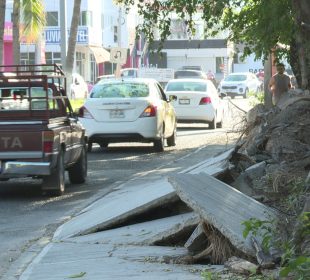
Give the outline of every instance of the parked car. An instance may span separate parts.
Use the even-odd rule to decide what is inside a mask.
[[[138,68],[124,68],[120,70],[121,74],[122,77],[127,78],[137,78],[138,76]]]
[[[174,77],[175,79],[192,78],[203,79],[207,79],[207,78],[206,74],[202,71],[194,70],[177,70],[176,72],[175,70]]]
[[[175,96],[178,98],[172,102],[175,109],[178,122],[201,122],[208,123],[210,128],[214,129],[217,127],[223,127],[224,111],[223,101],[219,98],[217,90],[211,81],[199,79],[173,79],[168,82],[165,88],[165,92],[167,96]]]
[[[70,95],[72,99],[82,99],[87,98],[88,92],[88,86],[84,79],[81,75],[77,73],[73,73],[72,76],[72,81],[70,91]]]
[[[248,94],[250,91],[256,93],[258,93],[262,88],[262,82],[257,78],[255,74],[248,72],[241,72],[239,73],[232,73],[222,80],[219,85],[218,90],[221,96],[230,96],[233,98],[236,96],[242,96],[243,98],[247,98]]]
[[[164,150],[165,139],[168,146],[174,146],[176,143],[176,119],[174,109],[157,80],[152,79],[134,78],[135,79],[103,80],[96,84],[92,90],[89,97],[79,111],[79,119],[85,128],[88,136],[88,151],[92,151],[92,144],[97,143],[102,147],[107,147],[109,143],[132,142],[153,142],[155,151],[160,152]]]

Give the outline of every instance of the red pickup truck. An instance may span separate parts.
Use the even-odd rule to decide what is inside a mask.
[[[66,93],[66,77],[60,66],[54,64],[50,65],[22,65],[0,66],[0,182],[14,178],[25,177],[42,178],[42,190],[54,195],[62,195],[65,189],[65,171],[67,170],[71,184],[79,184],[85,182],[87,174],[87,155],[85,130],[79,122],[73,111]]]

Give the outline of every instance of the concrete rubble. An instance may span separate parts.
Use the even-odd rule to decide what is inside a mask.
[[[105,279],[201,279],[201,274],[206,268],[206,262],[199,264],[201,260],[208,260],[207,255],[210,250],[210,237],[206,231],[207,226],[212,226],[218,235],[223,235],[235,249],[251,257],[255,256],[255,251],[249,240],[242,237],[242,222],[250,218],[266,219],[272,217],[276,217],[276,213],[272,210],[213,177],[226,172],[230,167],[229,161],[235,152],[233,148],[216,157],[207,160],[174,176],[167,178],[154,177],[131,180],[121,185],[112,192],[81,212],[59,228],[56,232],[53,239],[30,264],[20,277],[21,280],[62,279],[77,277],[90,280]],[[207,268],[212,271],[222,271],[224,266],[211,265]],[[188,257],[194,262],[186,261]]]

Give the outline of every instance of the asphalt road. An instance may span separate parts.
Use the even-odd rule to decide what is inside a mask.
[[[70,217],[109,192],[117,185],[135,176],[160,175],[164,176],[170,173],[178,172],[226,149],[236,140],[238,135],[231,130],[236,130],[235,125],[241,117],[238,110],[234,109],[232,114],[228,114],[224,128],[213,130],[208,129],[208,125],[202,124],[179,124],[177,132],[177,147],[166,147],[165,153],[155,153],[151,144],[132,143],[128,144],[114,144],[103,150],[99,146],[95,146],[92,152],[88,154],[88,165],[89,169],[87,183],[80,185],[71,185],[67,179],[65,196],[55,198],[44,195],[40,189],[41,180],[18,179],[0,183],[0,278],[5,279],[4,275],[7,270],[16,267],[23,252],[27,251],[32,244],[38,243],[43,239],[49,239],[60,224],[71,218]],[[235,99],[235,103],[246,110],[249,108],[247,100]]]

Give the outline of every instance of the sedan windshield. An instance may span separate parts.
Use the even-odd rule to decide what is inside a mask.
[[[92,90],[90,98],[134,98],[145,97],[149,96],[149,88],[147,84],[143,83],[135,83],[121,82],[119,83],[110,83],[104,84],[106,83],[96,85]]]
[[[231,75],[227,76],[224,80],[225,81],[246,81],[247,77],[246,75]]]
[[[169,91],[196,91],[198,92],[207,90],[207,84],[199,82],[170,82],[172,83],[168,83],[166,90]]]

